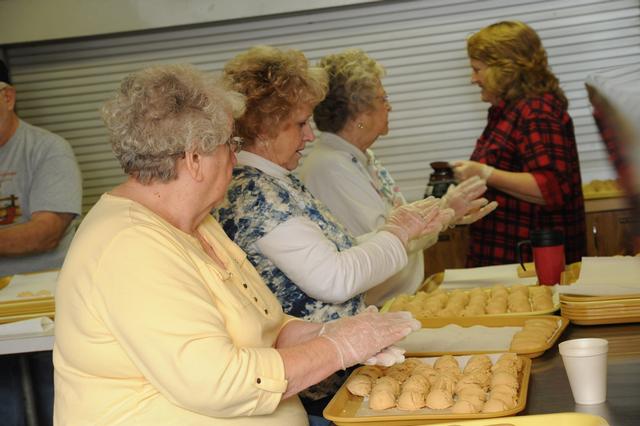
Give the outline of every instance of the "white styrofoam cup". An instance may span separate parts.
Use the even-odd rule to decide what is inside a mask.
[[[559,344],[559,348],[575,402],[579,404],[598,404],[606,401],[607,377],[607,363],[608,341],[600,338],[583,338],[564,341]]]

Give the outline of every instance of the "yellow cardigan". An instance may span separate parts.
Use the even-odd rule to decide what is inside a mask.
[[[56,295],[56,337],[54,351],[55,379],[55,421],[57,425],[111,424],[134,425],[306,425],[307,417],[297,397],[281,400],[287,385],[282,359],[274,347],[279,331],[292,318],[283,314],[281,307],[239,247],[227,238],[219,224],[210,216],[200,225],[199,230],[227,266],[224,270],[212,262],[195,238],[177,229],[144,207],[130,200],[105,194],[85,218],[72,244],[59,277]]]

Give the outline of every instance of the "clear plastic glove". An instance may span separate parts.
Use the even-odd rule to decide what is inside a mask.
[[[370,306],[363,312],[355,316],[347,317],[325,323],[319,332],[319,336],[325,338],[333,343],[339,353],[342,370],[372,358],[383,350],[421,327],[421,323],[413,318],[410,312],[379,313],[376,308]]]
[[[476,222],[495,210],[498,206],[498,204],[495,200],[488,204],[488,200],[485,198],[481,198],[473,201],[472,203],[472,207],[467,214],[457,221],[456,224],[467,225]]]
[[[409,241],[433,232],[439,232],[443,226],[443,221],[449,213],[443,212],[440,206],[440,200],[433,197],[428,198],[394,208],[389,215],[381,230],[390,232],[397,236],[407,248]]]
[[[386,367],[388,367],[398,363],[402,363],[405,359],[404,352],[405,354],[405,349],[395,346],[391,346],[382,350],[382,351],[365,361],[365,365],[380,365]]]
[[[483,180],[487,181],[494,169],[494,168],[488,165],[481,163],[473,161],[467,160],[462,161],[456,161],[451,164],[453,168],[455,178],[459,181],[462,182],[474,176],[477,176]]]
[[[456,223],[471,211],[475,209],[480,208],[477,203],[473,203],[487,190],[486,182],[478,177],[474,176],[456,185],[449,186],[446,194],[441,199],[441,208],[452,208],[455,213],[452,222]]]

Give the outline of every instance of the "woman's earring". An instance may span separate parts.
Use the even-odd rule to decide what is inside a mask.
[[[357,126],[359,129],[363,129],[364,128],[364,124],[361,122],[360,121],[357,125]]]

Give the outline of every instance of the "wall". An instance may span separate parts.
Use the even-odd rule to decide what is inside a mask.
[[[264,16],[282,13],[306,11],[353,4],[374,2],[379,0],[132,0],[0,0],[0,45],[126,32],[200,23]]]
[[[72,143],[84,177],[84,208],[88,209],[102,193],[120,182],[123,174],[111,151],[98,109],[126,74],[152,64],[174,62],[188,62],[208,72],[218,72],[231,57],[253,45],[260,43],[302,50],[312,62],[325,55],[351,47],[360,47],[386,67],[388,76],[382,80],[392,105],[389,134],[379,139],[373,147],[378,157],[390,171],[406,197],[412,201],[422,196],[431,170],[429,162],[468,158],[486,122],[487,104],[480,101],[478,88],[470,84],[470,70],[464,41],[470,33],[497,20],[522,19],[538,31],[548,52],[550,63],[570,101],[570,113],[574,121],[583,181],[611,178],[614,174],[594,123],[584,85],[587,75],[601,69],[640,63],[640,0],[394,0],[312,11],[142,32],[14,46],[6,50],[18,94],[18,106],[23,119],[63,136]]]

